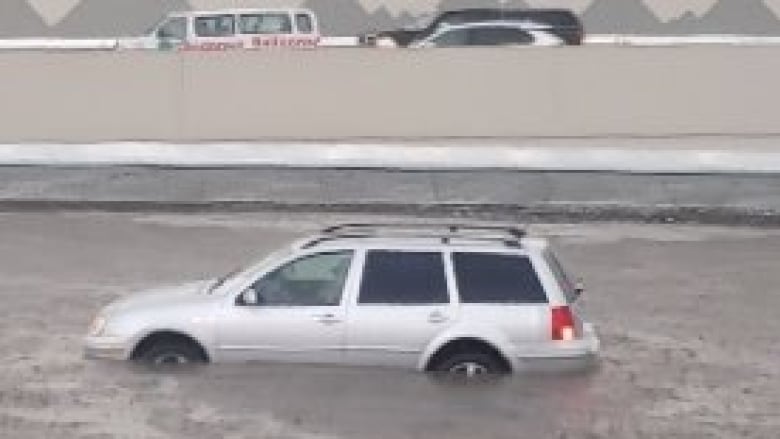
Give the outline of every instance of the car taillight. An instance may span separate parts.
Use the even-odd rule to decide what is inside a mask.
[[[575,337],[575,328],[573,316],[569,307],[567,306],[560,306],[551,308],[551,326],[552,340],[565,341],[573,340]]]

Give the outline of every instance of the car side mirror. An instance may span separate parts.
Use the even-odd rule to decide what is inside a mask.
[[[260,301],[258,293],[251,287],[249,287],[243,291],[239,297],[237,303],[244,306],[254,306],[258,305]]]

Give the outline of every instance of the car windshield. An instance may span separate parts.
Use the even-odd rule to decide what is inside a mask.
[[[162,20],[156,22],[149,27],[144,33],[144,35],[156,35],[157,30],[165,23],[169,20],[169,17],[167,17]]]
[[[234,278],[237,274],[244,270],[242,266],[233,270],[217,278],[213,284],[208,288],[207,293],[211,294],[223,285],[230,279]]]
[[[218,290],[221,287],[247,271],[254,271],[271,262],[285,259],[291,255],[293,251],[293,247],[285,247],[269,254],[264,257],[258,262],[248,266],[242,266],[231,271],[217,278],[213,284],[207,289],[207,294],[212,294]]]

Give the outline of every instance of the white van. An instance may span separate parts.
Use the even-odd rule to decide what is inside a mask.
[[[195,11],[171,13],[151,29],[147,36],[120,41],[120,48],[129,49],[184,50],[197,51],[221,51],[235,49],[257,49],[283,47],[296,48],[312,48],[317,46],[320,40],[318,24],[315,14],[308,9],[292,8],[290,9],[229,9],[213,11]]]

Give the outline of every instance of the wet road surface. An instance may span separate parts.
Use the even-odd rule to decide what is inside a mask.
[[[304,214],[177,214],[0,213],[0,438],[319,438],[509,438],[532,437],[571,438],[776,438],[780,427],[780,325],[775,313],[780,307],[780,230],[662,225],[600,224],[532,226],[534,233],[550,236],[568,268],[584,278],[588,288],[582,304],[602,335],[603,354],[599,368],[581,374],[525,374],[494,382],[468,386],[442,382],[421,374],[402,370],[285,365],[215,365],[172,373],[156,373],[121,363],[83,360],[80,340],[95,312],[108,301],[138,289],[218,275],[322,225],[349,220],[355,216]]]

